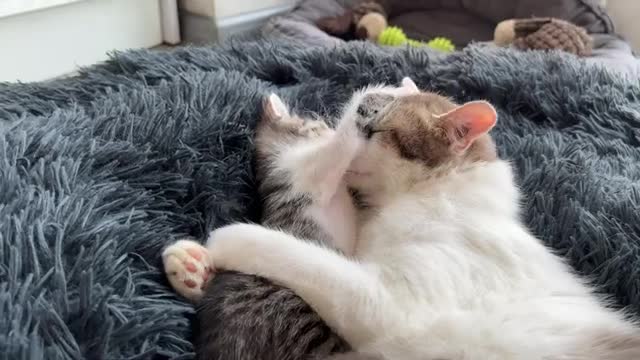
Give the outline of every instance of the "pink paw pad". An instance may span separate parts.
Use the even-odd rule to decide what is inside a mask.
[[[189,261],[185,261],[184,264],[185,267],[187,271],[194,273],[196,273],[198,270],[197,266],[193,263]]]
[[[198,243],[190,240],[180,240],[170,246],[162,254],[165,271],[170,283],[179,294],[193,301],[199,300],[202,296],[202,291],[214,271],[210,260],[207,249]]]

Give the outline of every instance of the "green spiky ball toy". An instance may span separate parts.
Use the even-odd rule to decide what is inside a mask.
[[[455,46],[449,39],[441,37],[437,37],[427,42],[418,41],[407,38],[406,34],[398,27],[389,26],[381,32],[378,38],[378,42],[380,45],[393,46],[400,46],[407,45],[415,47],[427,46],[444,52],[451,52],[455,50]]]

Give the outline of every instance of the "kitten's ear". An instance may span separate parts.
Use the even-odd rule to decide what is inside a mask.
[[[268,97],[264,102],[264,109],[265,117],[269,119],[280,119],[284,117],[288,117],[290,116],[288,107],[284,103],[278,95],[271,93]]]
[[[412,79],[408,77],[404,77],[401,82],[401,88],[405,89],[411,94],[415,94],[420,93],[420,90]]]
[[[497,122],[497,114],[495,108],[489,103],[485,101],[473,101],[464,104],[454,109],[447,113],[436,116],[442,120],[442,125],[445,129],[451,143],[452,150],[458,153],[465,151],[477,138],[491,130]]]

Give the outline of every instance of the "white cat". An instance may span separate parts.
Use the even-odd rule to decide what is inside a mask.
[[[637,327],[619,313],[607,308],[569,268],[526,229],[519,218],[517,190],[510,165],[497,157],[488,132],[496,122],[496,111],[487,102],[471,102],[458,106],[435,94],[423,93],[393,99],[383,111],[368,117],[344,117],[341,127],[360,132],[354,143],[360,149],[349,170],[346,182],[364,195],[371,208],[363,216],[356,248],[351,258],[331,250],[258,225],[236,224],[213,231],[208,244],[208,255],[215,267],[264,276],[293,290],[312,306],[325,321],[360,353],[387,359],[448,360],[530,359],[551,360],[640,359],[640,334]]]

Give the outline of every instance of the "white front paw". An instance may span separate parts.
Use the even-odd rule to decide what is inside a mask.
[[[214,269],[207,249],[198,243],[190,240],[180,240],[165,249],[162,255],[164,270],[170,283],[178,293],[192,301],[197,302],[202,296],[204,288],[213,274]]]
[[[358,121],[358,116],[355,114],[345,114],[339,123],[336,129],[337,132],[347,137],[359,138],[364,137],[360,129]]]
[[[244,266],[253,261],[260,256],[260,243],[265,239],[263,234],[266,229],[259,225],[245,224],[234,224],[220,228],[211,232],[207,244],[213,261],[218,268],[241,271]]]
[[[331,130],[325,122],[320,120],[309,120],[304,123],[304,125],[300,128],[299,133],[304,137],[311,138],[318,137],[327,133],[331,131]]]

